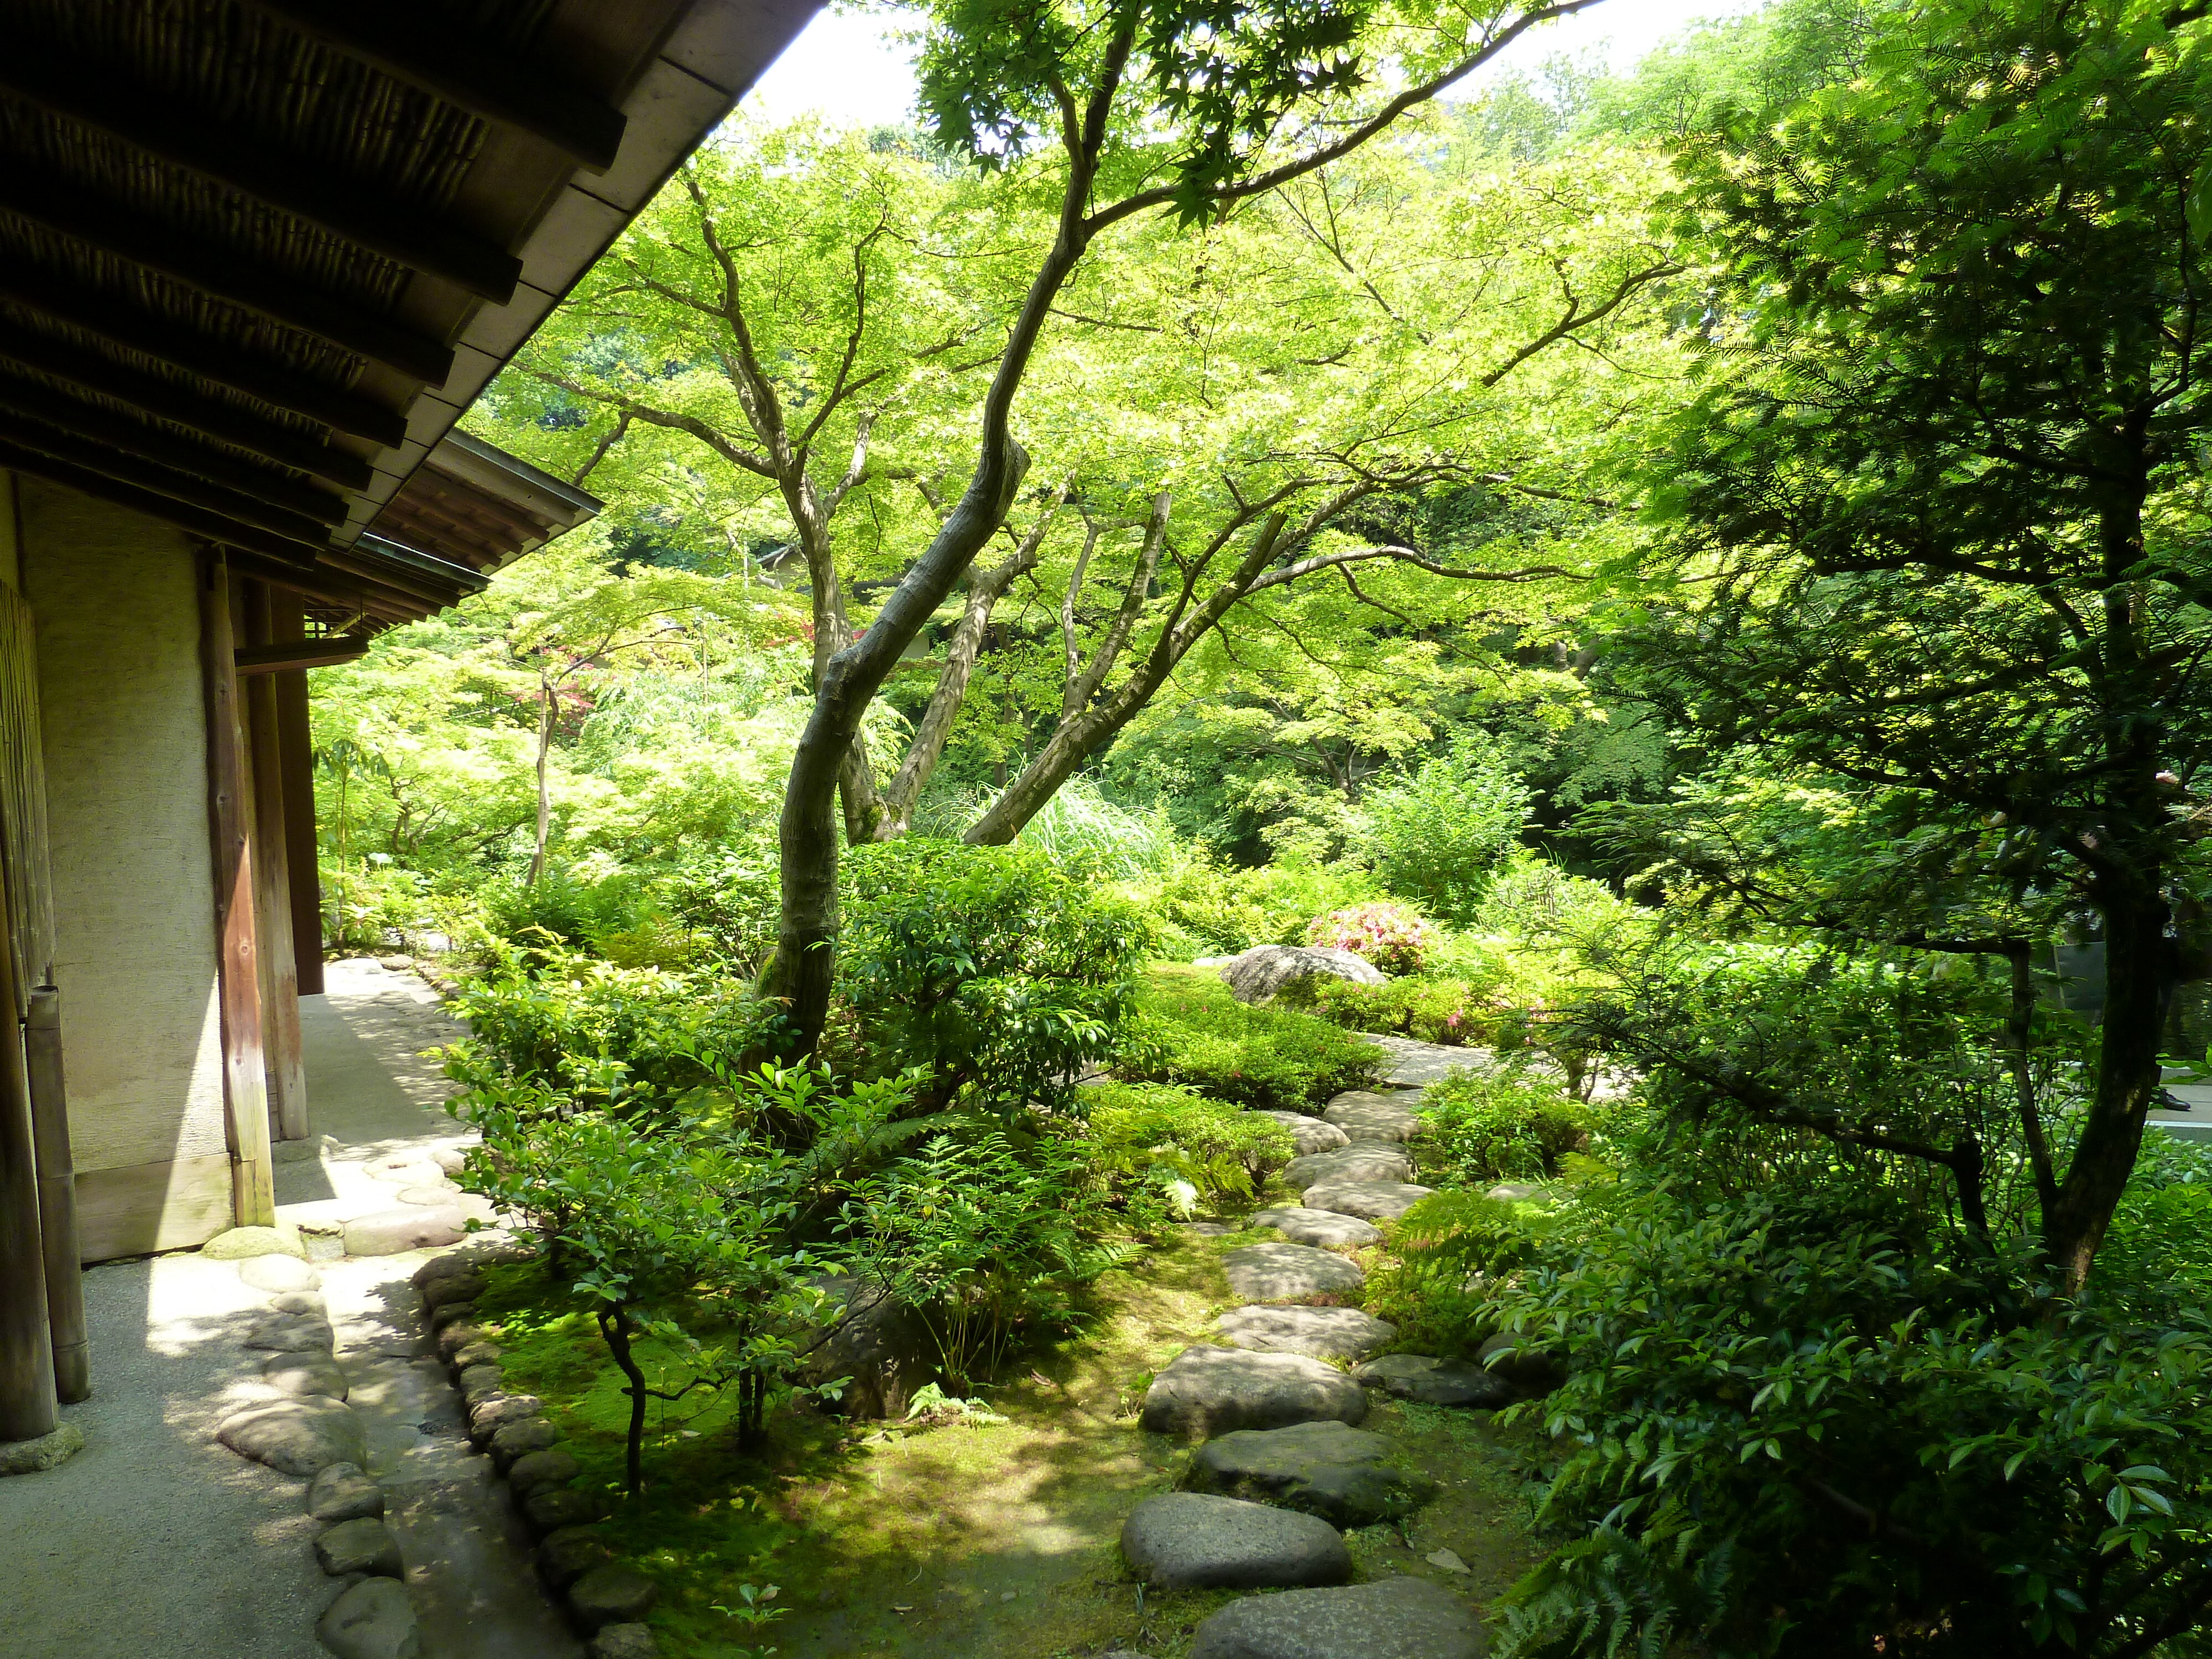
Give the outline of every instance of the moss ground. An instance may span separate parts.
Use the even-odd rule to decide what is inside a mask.
[[[655,1411],[645,1451],[648,1491],[636,1505],[621,1503],[622,1437],[629,1407],[592,1328],[536,1266],[499,1269],[481,1310],[501,1322],[510,1385],[540,1395],[614,1516],[602,1527],[611,1545],[663,1587],[653,1622],[671,1659],[1033,1659],[1094,1653],[1125,1643],[1164,1659],[1186,1654],[1192,1628],[1232,1593],[1141,1593],[1118,1557],[1119,1524],[1140,1498],[1170,1488],[1188,1449],[1139,1431],[1134,1412],[1152,1374],[1231,1304],[1218,1254],[1258,1236],[1177,1236],[1102,1279],[1084,1331],[1020,1360],[988,1398],[1005,1425],[915,1430],[784,1411],[764,1459],[738,1455],[724,1405],[707,1395]],[[1396,1437],[1443,1487],[1439,1499],[1409,1524],[1350,1535],[1361,1578],[1401,1572],[1436,1577],[1487,1602],[1534,1559],[1521,1522],[1519,1458],[1510,1437],[1480,1415],[1383,1404],[1367,1425]],[[781,1617],[764,1627],[743,1621],[743,1586],[775,1587]],[[1424,1559],[1441,1547],[1462,1557],[1472,1576],[1445,1572]]]

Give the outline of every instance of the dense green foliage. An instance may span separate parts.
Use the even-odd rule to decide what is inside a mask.
[[[1332,1096],[1370,1081],[1378,1067],[1374,1048],[1321,1020],[1291,1011],[1237,1002],[1217,979],[1194,971],[1161,975],[1142,993],[1116,1071],[1127,1079],[1188,1085],[1218,1099],[1263,1109],[1315,1111]]]

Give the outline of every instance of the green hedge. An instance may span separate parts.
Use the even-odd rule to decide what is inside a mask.
[[[1238,1003],[1211,969],[1157,969],[1139,994],[1137,1014],[1114,1072],[1126,1080],[1183,1084],[1214,1098],[1254,1108],[1311,1112],[1336,1093],[1365,1085],[1377,1078],[1382,1055],[1374,1046],[1309,1014],[1273,1007],[1253,1007]]]

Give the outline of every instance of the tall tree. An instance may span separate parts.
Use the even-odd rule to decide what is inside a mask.
[[[1711,382],[1658,461],[1657,498],[1678,525],[1670,544],[1679,625],[1644,641],[1698,738],[1716,749],[1743,742],[1883,793],[1889,823],[1948,835],[1954,854],[2021,893],[2065,895],[2102,933],[2108,977],[2098,1072],[2069,1160],[2042,1170],[2044,1247],[2069,1284],[2083,1282],[2133,1164],[2160,1080],[2159,1040],[2166,1000],[2191,963],[2173,934],[2196,799],[2212,757],[2212,514],[2205,488],[2212,338],[2206,327],[2206,233],[2212,228],[2212,24],[2165,1],[1936,0],[1871,8],[1851,75],[1777,106],[1733,102],[1709,114],[1681,150],[1684,230],[1711,251]]]
[[[1550,5],[1385,6],[1377,3],[1252,8],[1231,15],[1217,7],[1138,0],[1044,6],[1033,0],[940,0],[924,37],[921,103],[937,137],[987,167],[1017,168],[1056,185],[1055,234],[1016,312],[981,408],[974,470],[942,526],[883,604],[868,630],[825,664],[792,770],[781,823],[782,902],[777,951],[765,988],[789,1006],[789,1046],[811,1051],[828,1014],[837,927],[836,784],[867,706],[900,658],[1002,525],[1026,468],[1012,423],[1015,402],[1059,296],[1100,234],[1138,216],[1170,211],[1200,223],[1350,155],[1482,65],[1535,24],[1589,9],[1598,0],[1557,0]],[[1391,60],[1403,90],[1379,91],[1376,69]]]

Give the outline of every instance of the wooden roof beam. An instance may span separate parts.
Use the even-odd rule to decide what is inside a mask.
[[[112,448],[238,489],[246,495],[331,526],[343,522],[347,505],[339,496],[283,473],[269,471],[228,453],[178,437],[161,428],[55,395],[48,387],[0,374],[0,410],[26,416]]]
[[[327,538],[327,526],[307,516],[264,502],[205,480],[6,413],[0,413],[0,440],[213,514],[235,526],[245,526],[283,538],[292,545],[295,557],[313,561]]]
[[[592,90],[454,35],[449,13],[390,0],[372,7],[342,0],[245,0],[246,5],[355,59],[483,118],[530,134],[556,149],[589,173],[603,173],[613,164],[626,128],[626,118]]]
[[[24,271],[0,267],[0,301],[5,301],[301,416],[391,449],[406,441],[405,417],[359,395],[258,361],[237,349],[89,292],[44,281]]]
[[[349,489],[365,489],[374,475],[368,461],[218,400],[187,390],[159,377],[120,366],[99,355],[0,319],[0,358],[52,377],[80,390],[109,398],[286,466],[305,471]]]
[[[143,88],[114,84],[73,60],[0,25],[0,88],[54,115],[100,131],[128,145],[296,217],[417,271],[445,280],[497,305],[511,300],[521,270],[518,258],[474,234],[441,222],[422,206],[380,197],[369,187],[303,158],[276,153],[266,143],[216,129],[206,110],[184,106]]]
[[[12,168],[0,170],[0,209],[56,234],[173,279],[209,296],[302,331],[429,386],[443,385],[452,374],[452,349],[375,313],[301,287],[295,279],[269,271],[225,252],[191,241],[166,228],[154,229],[146,221],[73,185]]]
[[[281,641],[267,645],[235,647],[235,672],[242,676],[341,665],[358,660],[368,649],[368,641],[356,637],[327,637]]]

